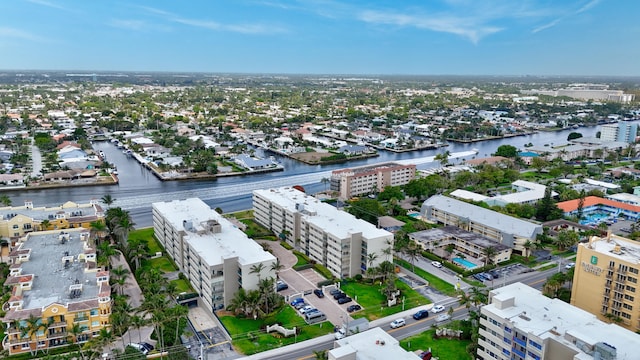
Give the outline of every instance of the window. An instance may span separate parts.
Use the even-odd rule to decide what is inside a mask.
[[[636,293],[635,292],[635,287],[632,287],[628,285],[626,287],[627,292],[628,291]]]
[[[11,227],[14,229],[18,229],[20,227],[16,224],[15,224]]]
[[[530,340],[529,339],[529,344],[536,348],[536,349],[540,350],[542,349],[542,345],[537,343],[537,342]]]

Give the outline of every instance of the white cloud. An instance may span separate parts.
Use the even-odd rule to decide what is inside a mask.
[[[597,5],[601,0],[591,0],[591,1],[582,6],[581,8],[576,11],[576,15],[577,14],[587,11]]]
[[[478,24],[472,19],[465,18],[440,16],[430,18],[428,17],[368,10],[360,13],[358,17],[361,20],[369,23],[407,27],[412,27],[434,31],[454,34],[466,38],[475,44],[482,38],[486,36],[503,30],[502,28],[488,25]]]
[[[63,10],[68,10],[64,7],[46,0],[26,0],[26,1],[31,3],[40,5],[52,8]]]
[[[0,38],[10,38],[41,42],[45,40],[41,37],[19,29],[8,27],[0,27]]]
[[[151,23],[142,20],[128,19],[111,19],[107,24],[113,27],[126,30],[141,31],[170,31],[170,27]]]
[[[532,30],[532,33],[536,33],[541,31],[552,27],[558,24],[562,19],[563,18],[558,18],[546,24],[540,26]]]

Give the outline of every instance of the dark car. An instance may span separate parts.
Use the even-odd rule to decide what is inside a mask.
[[[343,304],[351,302],[353,300],[350,297],[346,296],[339,298],[337,302],[339,303],[337,304]]]
[[[474,274],[473,277],[477,280],[482,282],[486,280],[486,278],[485,278],[483,273],[477,273],[479,274]]]
[[[154,350],[154,346],[148,343],[144,342],[140,343],[140,345],[141,345],[146,349],[147,349],[148,352],[152,352],[150,351]]]
[[[356,304],[348,306],[347,310],[349,313],[361,310],[363,308],[360,305]]]
[[[323,298],[324,296],[324,294],[322,290],[320,289],[316,289],[315,288],[314,293],[318,298]]]
[[[335,300],[338,300],[342,298],[346,297],[346,294],[342,292],[340,292],[333,295],[333,296]]]
[[[278,281],[276,285],[276,291],[281,291],[287,289],[288,289],[288,285],[284,282],[282,281]]]
[[[341,291],[341,290],[337,288],[333,288],[335,289],[330,290],[330,295],[334,296],[335,295],[342,292]]]
[[[416,321],[417,320],[423,319],[428,317],[428,315],[429,315],[427,310],[421,310],[417,312],[413,315],[413,317]]]

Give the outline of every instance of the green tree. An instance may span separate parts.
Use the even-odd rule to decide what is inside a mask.
[[[1,194],[0,197],[0,204],[2,204],[4,206],[11,206],[12,204],[12,202],[8,195],[4,194]]]
[[[559,209],[555,203],[552,198],[552,192],[551,187],[547,186],[545,190],[544,197],[538,201],[537,205],[536,218],[541,221],[545,221],[554,220],[562,217],[563,212]]]
[[[583,135],[581,133],[577,132],[572,132],[568,135],[567,140],[568,141],[569,141],[583,137]]]
[[[558,250],[562,251],[569,247],[570,247],[578,243],[579,237],[578,233],[572,230],[565,229],[560,231],[559,231],[554,241],[554,245],[558,246]]]
[[[392,199],[401,200],[402,200],[406,197],[399,186],[386,186],[382,192],[377,196],[378,200],[383,201],[388,201]]]
[[[496,156],[500,156],[508,158],[514,158],[516,157],[518,153],[518,149],[515,147],[511,145],[502,145],[497,148],[497,149],[494,155]]]

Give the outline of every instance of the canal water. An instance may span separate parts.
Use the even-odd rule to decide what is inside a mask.
[[[325,189],[325,185],[320,183],[321,178],[329,176],[332,170],[391,161],[406,160],[430,157],[444,151],[459,153],[478,150],[477,158],[489,156],[501,145],[508,144],[524,150],[524,144],[531,143],[537,146],[566,143],[568,134],[573,131],[579,132],[586,136],[594,136],[600,127],[583,127],[576,130],[566,130],[555,132],[541,132],[529,135],[471,143],[450,143],[446,148],[400,153],[379,151],[380,156],[341,164],[319,165],[307,165],[291,159],[277,155],[274,156],[284,167],[284,171],[251,175],[204,180],[159,181],[148,169],[143,167],[132,157],[126,155],[111,142],[94,142],[94,149],[105,153],[107,161],[117,166],[120,184],[110,186],[96,186],[7,192],[14,205],[20,205],[26,200],[31,200],[35,206],[49,206],[62,204],[67,201],[84,202],[109,194],[116,200],[114,204],[130,211],[137,226],[151,226],[150,204],[154,202],[192,197],[201,197],[212,207],[220,207],[226,212],[251,208],[251,193],[252,189],[299,185],[303,185],[311,194]],[[438,166],[438,163],[426,163],[417,166],[421,169]],[[463,158],[449,160],[453,163],[459,163]],[[463,157],[468,159],[473,156]]]

